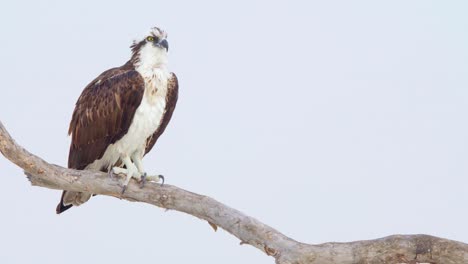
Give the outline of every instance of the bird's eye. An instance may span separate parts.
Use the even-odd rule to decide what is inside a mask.
[[[150,36],[149,35],[146,39],[147,41],[152,42],[154,41],[154,37]]]

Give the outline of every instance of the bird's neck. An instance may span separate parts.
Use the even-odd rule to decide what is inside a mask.
[[[143,77],[150,77],[154,76],[155,72],[168,72],[167,64],[163,64],[149,65],[142,64],[140,65],[135,65],[135,70],[139,72]]]
[[[167,71],[167,66],[168,62],[167,53],[164,49],[154,48],[150,46],[145,46],[137,53],[134,60],[133,59],[135,69],[141,73],[148,73],[152,72],[156,69]]]

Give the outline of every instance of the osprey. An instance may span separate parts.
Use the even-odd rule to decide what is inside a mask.
[[[168,41],[166,32],[154,26],[142,41],[135,41],[131,47],[132,55],[129,61],[122,66],[110,69],[104,72],[85,87],[76,104],[68,132],[72,136],[68,162],[68,168],[80,170],[93,170],[125,175],[122,194],[132,177],[144,184],[146,178],[154,180],[163,179],[161,175],[154,177],[147,176],[142,163],[143,156],[150,151],[169,123],[178,98],[178,81],[176,75],[168,71],[167,64]],[[89,193],[69,191],[62,192],[61,200],[56,209],[58,215],[73,206],[78,206],[89,200],[93,194]]]

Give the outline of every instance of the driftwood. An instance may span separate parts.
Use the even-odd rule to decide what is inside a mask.
[[[162,186],[158,183],[148,182],[144,188],[140,189],[138,183],[132,180],[123,196],[121,196],[121,190],[120,179],[113,179],[103,172],[82,171],[74,170],[51,164],[32,154],[17,144],[11,137],[0,121],[0,152],[9,160],[22,168],[33,185],[54,189],[79,191],[83,191],[101,195],[106,195],[128,200],[148,203],[160,207],[180,211],[208,221],[214,228],[218,226],[240,239],[240,244],[249,244],[261,250],[281,264],[325,264],[338,263],[342,264],[419,263],[455,264],[468,263],[468,245],[463,243],[426,235],[395,235],[373,240],[344,243],[328,243],[316,245],[311,245],[298,242],[259,221],[221,203],[209,197],[190,192],[171,185]]]

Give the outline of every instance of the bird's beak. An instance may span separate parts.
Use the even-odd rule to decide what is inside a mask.
[[[164,39],[158,43],[157,44],[158,47],[162,47],[166,49],[167,52],[168,50],[168,41],[165,39]]]

